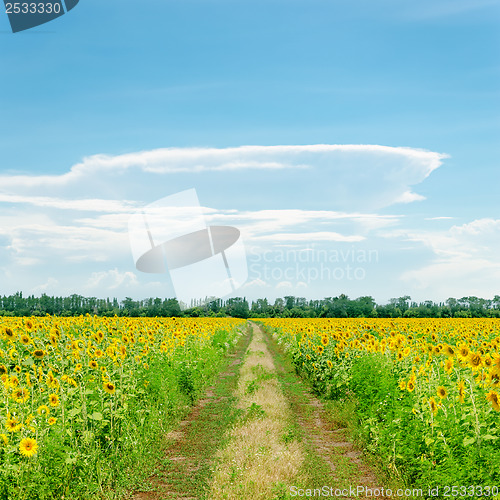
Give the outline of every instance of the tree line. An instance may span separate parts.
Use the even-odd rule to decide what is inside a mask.
[[[444,302],[437,303],[432,301],[414,302],[409,295],[390,299],[387,304],[377,304],[372,296],[364,296],[353,299],[344,294],[317,300],[308,300],[302,297],[288,296],[278,298],[272,303],[266,298],[249,301],[244,297],[229,298],[225,300],[204,298],[204,300],[194,301],[187,307],[173,298],[149,298],[137,301],[127,296],[124,300],[106,298],[86,297],[75,294],[68,297],[56,297],[43,294],[39,297],[32,295],[25,298],[20,291],[12,295],[0,297],[0,316],[42,316],[46,315],[73,316],[92,314],[101,316],[164,317],[182,316],[193,317],[209,316],[246,318],[251,317],[332,318],[369,317],[393,318],[402,317],[408,318],[489,317],[500,317],[500,295],[495,295],[494,299],[485,299],[474,296],[448,299]]]

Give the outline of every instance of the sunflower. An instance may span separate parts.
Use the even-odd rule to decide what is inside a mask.
[[[456,354],[455,349],[451,346],[447,344],[446,344],[443,349],[443,352],[449,357],[454,357]]]
[[[486,395],[486,399],[491,402],[492,406],[495,411],[500,411],[500,398],[498,394],[494,391],[492,390]]]
[[[323,337],[322,335],[321,341],[324,346],[327,346],[329,344],[329,340],[328,336],[324,335]]]
[[[500,370],[500,354],[495,354],[492,362],[493,366]]]
[[[6,434],[2,433],[1,435],[0,433],[0,438],[1,442],[5,445],[7,445],[9,441],[8,436]]]
[[[440,399],[445,399],[447,396],[447,392],[444,386],[439,386],[436,392]]]
[[[30,396],[30,392],[27,389],[23,388],[18,388],[17,390],[12,393],[12,398],[18,403],[24,403],[28,400]]]
[[[38,445],[36,440],[31,438],[25,438],[21,440],[19,448],[21,454],[27,457],[32,457],[36,454],[38,449]]]
[[[82,365],[83,364],[79,363],[75,365],[74,372],[76,373],[82,370]]]
[[[26,334],[22,334],[20,338],[20,342],[24,345],[29,345],[31,342],[31,338]]]
[[[5,336],[6,340],[13,341],[17,337],[17,333],[15,332],[10,328],[6,328],[5,331]]]
[[[33,356],[37,359],[42,359],[44,357],[45,353],[42,349],[37,349],[33,351]]]
[[[465,399],[465,384],[463,380],[460,380],[458,384],[458,398],[460,402],[460,403],[464,403]]]
[[[108,393],[109,394],[114,394],[116,388],[115,384],[112,383],[108,381],[103,384],[104,391]]]
[[[402,379],[399,383],[399,386],[400,390],[404,391],[406,388],[406,382],[403,380]]]
[[[9,414],[8,415],[5,425],[8,431],[11,432],[18,432],[23,426],[23,425],[17,417],[14,417]]]
[[[49,395],[49,402],[52,407],[56,407],[59,406],[60,403],[59,398],[56,394],[53,393]]]
[[[475,371],[479,369],[482,365],[482,360],[481,355],[477,353],[471,352],[468,357],[468,362],[470,367]]]
[[[469,350],[467,346],[463,345],[459,347],[458,355],[461,361],[465,362],[467,359],[469,355]]]
[[[453,369],[454,365],[453,359],[451,357],[447,359],[445,363],[445,370],[447,374],[450,374]]]
[[[415,390],[415,385],[414,380],[410,379],[407,384],[407,385],[406,389],[410,392],[413,392],[414,388]]]
[[[50,412],[50,410],[48,406],[46,405],[42,405],[38,407],[37,412],[38,415],[48,415]]]
[[[329,368],[332,368],[333,367],[333,363],[329,360],[327,360],[327,364]]]
[[[89,363],[89,367],[94,369],[98,368],[98,365],[97,361],[93,360],[92,359]]]
[[[500,370],[495,367],[494,367],[490,369],[490,372],[488,377],[489,383],[495,387],[500,387]]]
[[[70,377],[69,377],[67,381],[68,384],[74,387],[78,387],[78,384],[75,379],[74,379]]]
[[[316,349],[317,353],[321,355],[324,351],[324,347],[321,345],[319,346],[317,346]]]
[[[483,363],[486,368],[491,368],[493,364],[493,360],[489,354],[488,354],[484,357],[483,358]]]
[[[3,374],[7,374],[7,369],[5,365],[1,364],[0,367],[0,376],[5,375]]]
[[[48,424],[51,426],[55,424],[57,422],[57,418],[53,417],[50,417],[48,420]]]
[[[429,402],[429,404],[430,408],[434,415],[436,415],[439,409],[439,406],[435,400],[434,397],[431,397],[428,402]]]

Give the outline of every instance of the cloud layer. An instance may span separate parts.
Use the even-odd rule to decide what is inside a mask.
[[[128,242],[127,220],[137,209],[163,197],[191,188],[196,189],[208,223],[236,226],[242,231],[245,243],[261,249],[283,246],[370,244],[372,236],[382,229],[399,225],[404,218],[401,212],[407,204],[422,201],[424,197],[414,191],[446,158],[445,154],[417,149],[374,145],[300,145],[296,146],[246,146],[222,149],[211,148],[161,149],[116,155],[90,155],[61,175],[0,175],[0,251],[3,263],[4,281],[18,275],[21,286],[32,291],[63,289],[71,281],[85,293],[102,291],[139,290],[144,294],[148,287],[146,278],[134,269]],[[398,214],[381,215],[380,210],[395,205]],[[161,282],[150,281],[151,290],[162,291]],[[14,291],[21,287],[13,285]]]

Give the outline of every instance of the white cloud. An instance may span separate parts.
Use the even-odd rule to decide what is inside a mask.
[[[440,216],[436,217],[430,217],[423,219],[426,220],[450,220],[454,219],[454,217],[446,216]]]
[[[416,193],[414,193],[410,191],[405,191],[405,192],[401,194],[397,199],[396,197],[395,203],[411,203],[417,201],[422,201],[426,199],[425,197]]]
[[[319,241],[352,242],[357,242],[365,240],[364,236],[354,235],[343,235],[335,232],[331,232],[317,231],[319,232],[299,233],[280,233],[254,237],[253,240],[261,241],[263,240],[283,242],[284,241],[309,242],[311,243]]]
[[[46,293],[48,294],[53,293],[57,293],[59,282],[58,280],[52,277],[47,280],[47,282],[40,285],[36,286],[32,289],[32,294],[38,295],[39,294]]]
[[[260,249],[316,242],[320,244],[367,242],[372,232],[400,224],[405,215],[380,215],[380,210],[396,203],[417,201],[424,198],[413,190],[440,166],[446,155],[418,149],[372,145],[307,145],[303,146],[246,146],[222,149],[210,148],[170,148],[116,155],[96,155],[87,157],[61,175],[0,175],[0,237],[5,269],[13,276],[25,269],[25,290],[48,285],[48,276],[54,276],[61,288],[72,291],[63,272],[72,271],[71,281],[76,293],[80,290],[100,295],[99,289],[136,291],[140,293],[161,288],[159,284],[137,285],[128,238],[128,217],[137,209],[163,197],[194,187],[203,206],[206,221],[210,224],[232,225],[240,229],[245,243],[256,244]],[[255,280],[248,285],[256,289],[272,286]],[[95,265],[103,262],[115,270],[101,271]]]
[[[361,241],[365,237],[361,235],[344,235],[337,232],[328,232],[322,231],[314,232],[310,229],[323,229],[327,226],[344,227],[349,231],[357,230],[363,233],[395,224],[399,221],[401,216],[391,215],[383,215],[352,212],[354,213],[320,210],[283,209],[283,210],[232,211],[228,213],[224,211],[219,212],[212,210],[206,218],[209,224],[231,224],[243,231],[247,240],[267,239],[271,241],[274,237],[276,242],[297,240],[298,241],[310,240],[345,241]],[[293,229],[293,233],[281,235],[280,232]]]
[[[445,231],[434,231],[406,233],[406,237],[412,241],[421,242],[433,251],[435,258],[431,263],[418,269],[408,270],[402,274],[402,279],[416,287],[427,292],[429,296],[445,298],[452,296],[476,295],[485,296],[491,296],[500,293],[500,258],[497,250],[500,246],[500,219],[485,218],[476,220],[459,226],[453,226]]]
[[[113,270],[92,273],[86,284],[86,289],[109,290],[114,290],[120,287],[135,287],[138,283],[137,276],[132,272],[120,272],[116,269],[111,269]]]
[[[260,289],[264,288],[268,288],[271,286],[270,285],[266,283],[266,282],[259,278],[256,278],[256,279],[246,282],[243,286],[239,287],[242,289],[253,288],[260,288]]]
[[[224,149],[208,148],[169,148],[118,155],[96,155],[87,157],[62,175],[0,175],[0,184],[4,201],[15,201],[16,196],[36,197],[31,203],[47,206],[88,210],[115,211],[127,210],[133,202],[120,202],[116,200],[138,200],[149,201],[189,187],[196,187],[199,177],[205,186],[208,182],[216,198],[224,194],[227,208],[233,208],[240,197],[242,171],[246,172],[245,184],[248,190],[254,190],[275,203],[279,199],[283,208],[290,208],[294,196],[298,196],[312,208],[347,209],[374,208],[388,206],[402,199],[406,202],[418,200],[420,196],[412,192],[411,187],[422,182],[434,170],[439,167],[447,155],[419,149],[376,145],[320,145],[293,146],[244,146]],[[251,170],[259,170],[259,175],[247,175]],[[85,193],[89,200],[81,200],[81,193]],[[17,201],[24,203],[30,202],[29,197]],[[44,189],[44,197],[39,197],[40,189]],[[68,191],[72,196],[75,200],[68,200]],[[217,205],[212,200],[205,199],[212,205]]]
[[[293,287],[292,283],[289,281],[283,281],[278,283],[277,283],[275,287],[277,290],[282,289],[292,289]]]
[[[53,208],[63,210],[88,211],[105,212],[126,212],[130,213],[137,208],[137,204],[133,202],[128,202],[117,200],[94,199],[90,198],[82,199],[63,199],[50,197],[34,196],[28,196],[0,193],[0,203],[21,204],[26,204],[44,208]]]

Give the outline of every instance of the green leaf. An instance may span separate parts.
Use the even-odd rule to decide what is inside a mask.
[[[425,441],[426,446],[430,446],[433,442],[434,444],[434,439],[429,437],[427,437],[426,436]]]
[[[498,436],[494,436],[489,434],[487,434],[481,437],[483,438],[481,439],[486,440],[495,440],[499,439]]]
[[[93,420],[99,421],[103,419],[103,417],[102,413],[98,412],[93,412],[89,417]]]
[[[75,464],[77,462],[77,458],[75,457],[67,457],[65,460],[65,464]]]
[[[68,416],[71,418],[73,418],[81,412],[81,407],[71,409],[68,413]]]
[[[463,445],[466,447],[472,444],[476,441],[476,438],[474,437],[465,437],[463,441]]]
[[[34,361],[32,357],[29,357],[22,361],[22,365],[24,366],[31,367],[34,363]]]

